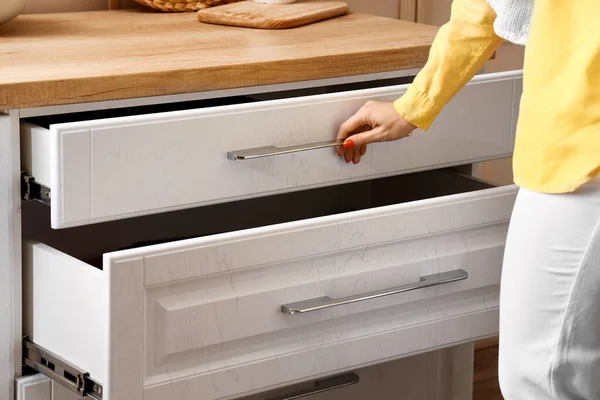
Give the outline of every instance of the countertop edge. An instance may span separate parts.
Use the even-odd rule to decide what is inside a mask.
[[[50,80],[46,81],[0,84],[0,109],[17,109],[64,105],[171,95],[176,95],[268,85],[289,83],[397,71],[423,67],[427,60],[431,45],[425,45],[404,48],[342,54],[337,56],[317,57],[303,59],[268,61],[256,63],[205,68],[156,71],[104,76],[94,76],[56,81]],[[330,59],[336,57],[340,59],[338,66],[324,70],[316,68],[321,58]],[[46,93],[56,94],[49,98]]]

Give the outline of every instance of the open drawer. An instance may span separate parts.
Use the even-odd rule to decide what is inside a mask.
[[[38,345],[89,372],[102,386],[106,400],[205,400],[233,398],[494,334],[497,330],[498,287],[507,228],[517,190],[514,186],[496,188],[445,169],[353,183],[56,231],[42,223],[47,214],[24,208],[24,235],[32,241],[24,246],[24,331]],[[36,203],[27,203],[26,207],[44,207]],[[95,238],[107,238],[103,244]]]
[[[78,114],[22,122],[22,167],[41,185],[51,191],[52,227],[61,228],[145,215],[297,190],[469,163],[508,156],[512,153],[514,132],[522,86],[521,71],[476,76],[444,110],[428,134],[418,134],[397,142],[373,145],[360,165],[348,165],[327,148],[332,144],[339,126],[368,100],[393,101],[405,93],[406,85],[343,92],[165,112],[126,110],[127,116],[115,117],[119,111],[111,110],[100,117]]]

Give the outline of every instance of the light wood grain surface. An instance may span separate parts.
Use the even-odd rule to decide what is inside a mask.
[[[474,366],[473,393],[473,400],[503,400],[499,384],[498,375],[498,337],[495,337],[475,343]]]
[[[207,23],[263,29],[286,29],[300,26],[343,15],[349,11],[347,3],[340,1],[310,0],[299,0],[295,3],[283,5],[277,4],[262,4],[250,1],[243,1],[222,6],[209,8],[198,11],[197,15],[199,21]]]
[[[121,10],[78,13],[23,15],[0,28],[0,109],[20,108],[205,91],[391,71],[423,66],[437,28],[369,15],[353,14],[289,30],[269,31],[204,24],[197,21],[195,13],[168,14],[135,10]]]

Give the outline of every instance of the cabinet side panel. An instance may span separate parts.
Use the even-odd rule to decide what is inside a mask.
[[[14,377],[20,374],[21,355],[21,229],[20,184],[20,167],[19,134],[18,128],[19,114],[17,110],[6,113],[0,112],[0,318],[2,322],[0,326],[0,399],[14,399]]]

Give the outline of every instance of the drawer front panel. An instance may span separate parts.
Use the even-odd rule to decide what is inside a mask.
[[[52,274],[60,285],[47,285],[34,290],[33,315],[27,331],[39,345],[68,356],[68,361],[85,368],[104,385],[106,400],[156,400],[229,399],[334,373],[347,369],[490,335],[497,331],[498,287],[507,226],[516,195],[516,187],[502,187],[325,217],[104,254],[103,272],[43,245],[34,245],[33,268],[25,274],[35,287],[43,283],[35,277]],[[285,315],[280,305],[325,296],[334,298],[367,293],[418,281],[420,276],[464,269],[469,275],[467,280],[298,315]],[[82,318],[93,318],[94,324],[72,318],[70,299],[60,293],[69,293],[78,288],[78,305],[94,304],[94,313],[81,312]],[[84,350],[74,351],[71,346],[92,326],[98,326]],[[77,279],[70,275],[78,267]],[[64,321],[58,327],[52,320]]]
[[[212,108],[53,125],[50,130],[50,184],[52,191],[52,226],[56,228],[80,225],[301,189],[477,161],[510,155],[521,87],[521,72],[478,76],[449,104],[428,133],[420,133],[399,142],[372,145],[363,162],[355,166],[335,157],[332,149],[321,149],[243,161],[227,160],[227,152],[269,146],[285,147],[332,140],[340,124],[368,100],[394,101],[406,90],[405,86],[341,93]]]
[[[364,365],[428,351],[464,341],[494,334],[498,328],[498,293],[479,292],[472,298],[448,302],[444,306],[425,304],[423,308],[407,312],[373,314],[371,319],[360,324],[333,327],[311,335],[299,333],[293,338],[294,345],[274,340],[265,346],[251,345],[261,352],[261,360],[241,364],[234,367],[229,365],[232,356],[241,351],[224,351],[224,361],[216,361],[219,356],[215,355],[213,364],[214,372],[210,374],[194,373],[195,369],[190,363],[183,377],[175,378],[167,384],[164,379],[169,375],[162,375],[162,383],[152,379],[143,391],[145,400],[182,399],[233,399],[242,395],[283,386]],[[285,357],[280,355],[270,347],[287,350]],[[323,336],[336,340],[329,344]]]
[[[158,370],[191,351],[211,352],[227,343],[259,335],[268,341],[269,336],[287,335],[286,330],[320,331],[319,325],[338,318],[340,324],[350,316],[382,308],[498,284],[507,224],[503,223],[471,231],[427,237],[324,256],[253,267],[249,270],[213,276],[149,288],[146,292],[146,314],[147,346],[149,371]],[[286,315],[280,312],[280,305],[326,296],[334,299],[388,289],[419,281],[420,277],[446,271],[454,271],[464,269],[470,276],[463,282],[446,284],[435,287],[353,303],[298,315]]]

